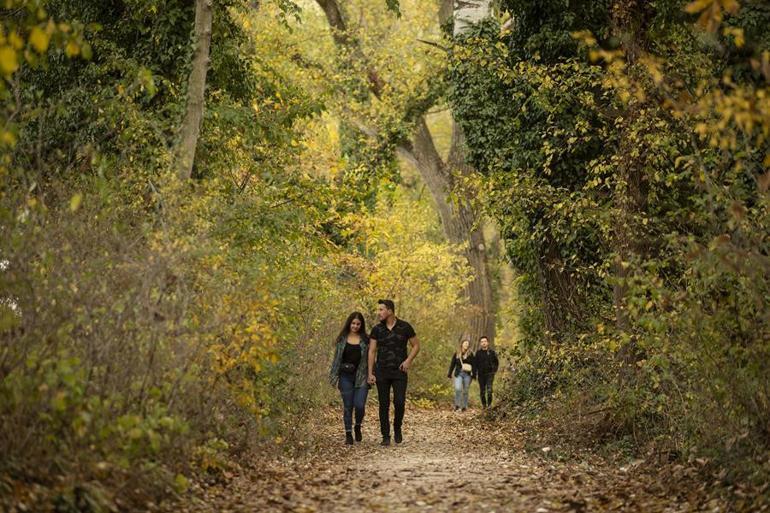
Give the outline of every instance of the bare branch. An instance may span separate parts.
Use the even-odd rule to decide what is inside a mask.
[[[449,48],[432,41],[431,41],[420,39],[418,37],[417,41],[440,49],[445,52],[447,52],[450,50]]]

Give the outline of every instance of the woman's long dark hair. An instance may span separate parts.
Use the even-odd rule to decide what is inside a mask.
[[[354,319],[358,319],[361,323],[361,325],[359,333],[362,339],[365,339],[367,335],[366,328],[365,320],[363,315],[359,312],[355,311],[349,315],[346,321],[335,342],[348,336],[350,332],[351,323]]]

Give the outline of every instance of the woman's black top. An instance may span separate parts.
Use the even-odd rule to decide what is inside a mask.
[[[357,368],[361,360],[362,352],[360,344],[354,345],[346,342],[342,357],[342,363],[351,363]]]
[[[455,377],[460,375],[462,371],[462,363],[470,364],[473,370],[469,373],[475,378],[476,376],[476,372],[475,359],[473,354],[469,351],[462,359],[458,358],[457,353],[453,354],[448,373],[448,377],[452,378],[453,374]]]

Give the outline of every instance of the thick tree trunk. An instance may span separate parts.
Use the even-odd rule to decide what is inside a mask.
[[[417,118],[413,140],[399,147],[399,152],[414,164],[434,199],[446,237],[451,243],[462,244],[464,254],[474,273],[474,278],[467,288],[467,295],[473,311],[470,328],[475,336],[486,335],[494,342],[496,321],[489,266],[482,228],[478,214],[468,205],[453,206],[448,198],[454,186],[454,173],[466,174],[472,171],[465,165],[464,138],[459,126],[454,125],[452,144],[448,162],[444,162],[437,150],[424,117]],[[334,41],[339,45],[353,45],[352,51],[355,58],[365,59],[363,53],[354,41],[349,37],[342,13],[336,0],[315,0],[324,12],[333,32]],[[383,84],[376,70],[365,61],[371,93],[378,97],[382,94]],[[441,13],[453,12],[444,6]],[[489,1],[477,3],[487,4],[487,13]]]
[[[471,305],[475,310],[472,320],[473,329],[478,335],[485,334],[494,343],[496,327],[496,307],[492,293],[491,276],[481,220],[468,204],[461,204],[456,210],[454,218],[444,223],[448,234],[454,231],[463,231],[466,256],[474,272],[474,278],[467,289]],[[464,34],[472,25],[480,22],[491,15],[491,0],[453,0],[454,32],[455,37]],[[457,123],[453,123],[452,142],[448,159],[447,177],[449,190],[453,187],[453,178],[455,174],[466,175],[473,171],[467,164],[465,148],[465,139],[462,129]],[[440,11],[440,23],[445,23],[444,17],[448,12],[446,6],[449,2],[445,0]]]
[[[618,330],[631,334],[633,329],[628,313],[627,297],[628,293],[629,266],[644,256],[646,243],[637,217],[647,209],[647,186],[643,163],[640,157],[632,158],[636,143],[633,127],[640,115],[641,105],[631,104],[623,115],[625,122],[618,151],[623,157],[617,171],[618,184],[614,193],[614,201],[617,212],[614,239],[615,251],[617,255],[613,270],[616,280],[613,291],[613,299],[616,316],[616,326]],[[632,66],[636,63],[644,43],[645,21],[652,18],[649,4],[636,0],[617,0],[612,7],[611,32],[621,43],[628,65]],[[639,352],[633,337],[618,351],[618,359],[625,364],[625,369],[632,371],[636,369],[635,363],[639,358]]]
[[[454,36],[462,35],[473,25],[487,18],[491,13],[491,0],[454,0]]]
[[[186,111],[180,131],[180,137],[176,153],[177,174],[181,180],[186,180],[191,177],[205,106],[205,94],[206,80],[210,59],[210,51],[212,28],[212,6],[213,0],[195,0],[195,48],[192,61],[192,68],[189,76],[188,83]]]
[[[494,342],[496,323],[495,306],[492,291],[489,266],[482,224],[477,213],[466,203],[455,205],[448,201],[448,197],[454,187],[454,175],[470,173],[472,170],[466,165],[462,130],[457,124],[453,128],[453,139],[449,157],[446,163],[441,159],[424,118],[420,118],[417,123],[413,140],[401,154],[411,159],[419,171],[435,202],[446,237],[452,244],[461,244],[466,258],[473,271],[474,276],[466,291],[472,310],[470,332],[477,337],[483,334],[487,336]]]
[[[566,270],[559,251],[558,244],[549,234],[541,246],[541,253],[537,265],[538,280],[540,284],[544,318],[546,326],[551,338],[556,341],[564,341],[565,329],[570,320],[579,321],[582,317],[582,306],[578,298],[577,289],[573,275]]]

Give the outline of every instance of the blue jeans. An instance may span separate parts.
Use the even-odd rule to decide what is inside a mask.
[[[352,432],[353,409],[355,412],[355,425],[361,425],[365,412],[365,406],[368,394],[368,387],[365,385],[361,387],[355,387],[355,374],[351,373],[341,373],[339,377],[339,387],[343,403],[343,419],[346,432]]]
[[[471,381],[471,374],[463,371],[458,375],[454,377],[454,388],[455,394],[454,403],[455,407],[462,408],[468,408],[468,402],[469,392]]]

